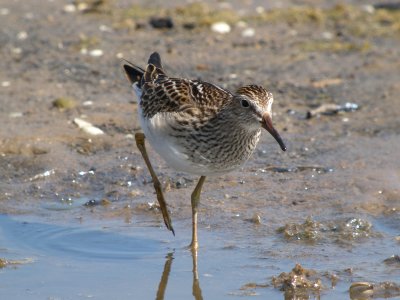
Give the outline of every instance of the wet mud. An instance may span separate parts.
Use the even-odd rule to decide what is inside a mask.
[[[12,299],[79,298],[109,299],[114,298],[232,299],[238,296],[274,299],[326,299],[399,297],[400,195],[400,21],[400,11],[395,0],[383,3],[352,1],[244,1],[191,3],[184,1],[157,1],[151,4],[145,1],[42,1],[40,6],[26,1],[3,0],[0,4],[0,98],[0,294]],[[175,237],[165,229],[150,177],[135,145],[134,134],[140,130],[134,95],[122,71],[123,58],[143,66],[152,51],[160,51],[167,72],[174,76],[203,79],[233,90],[244,84],[262,84],[274,94],[273,121],[289,149],[284,154],[268,134],[264,133],[252,158],[240,170],[205,181],[199,211],[199,248],[197,258],[184,248],[190,243],[191,210],[190,195],[197,181],[195,176],[174,171],[149,148],[149,153],[164,188],[176,233]]]

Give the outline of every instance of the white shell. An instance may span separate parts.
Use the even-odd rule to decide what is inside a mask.
[[[211,25],[211,30],[218,33],[223,34],[229,33],[231,30],[231,29],[230,25],[225,22],[217,22]]]
[[[75,124],[84,131],[89,134],[94,135],[101,135],[105,133],[101,130],[101,129],[94,126],[90,123],[84,120],[77,118],[75,118],[74,121]]]

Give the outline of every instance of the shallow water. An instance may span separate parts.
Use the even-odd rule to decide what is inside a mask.
[[[271,287],[270,278],[290,269],[298,262],[310,269],[319,270],[325,288],[321,292],[322,299],[347,299],[347,291],[352,281],[394,281],[400,274],[398,267],[388,267],[382,262],[398,249],[398,242],[386,237],[398,233],[398,222],[392,223],[387,220],[375,220],[374,225],[385,236],[357,242],[353,245],[336,244],[330,240],[313,243],[287,242],[280,238],[265,235],[257,229],[246,232],[217,229],[200,231],[201,245],[198,255],[198,282],[193,271],[192,253],[185,248],[190,233],[182,221],[175,224],[179,236],[173,237],[164,230],[157,227],[140,227],[113,222],[82,224],[50,224],[31,217],[13,217],[2,215],[0,219],[0,240],[2,247],[0,254],[8,259],[28,259],[28,263],[0,269],[1,283],[0,290],[5,299],[86,299],[153,299],[171,299],[231,299],[237,296],[258,296],[281,300],[283,296],[279,290]],[[240,288],[250,282],[268,286],[248,289]],[[330,286],[332,273],[340,278],[334,288]],[[319,295],[310,294],[310,298],[297,299],[318,299]],[[161,287],[166,284],[165,292]],[[351,272],[345,270],[351,268]]]
[[[185,249],[183,240],[164,241],[157,228],[133,228],[129,226],[119,226],[111,224],[105,229],[103,225],[77,226],[58,226],[53,224],[37,223],[25,218],[13,218],[2,215],[0,221],[2,230],[1,243],[5,247],[1,252],[11,258],[29,258],[32,262],[12,270],[4,268],[1,273],[2,278],[1,293],[7,299],[20,299],[28,297],[32,299],[77,299],[81,298],[110,299],[155,299],[160,285],[168,283],[165,293],[165,299],[186,299],[191,297],[193,280],[191,252]],[[245,269],[261,269],[258,265],[252,267],[250,257],[243,260],[243,249],[237,248],[233,251],[223,248],[223,243],[219,238],[211,245],[205,244],[198,260],[200,273],[200,291],[196,295],[206,298],[217,296],[222,299],[229,298],[229,293],[235,293],[237,289],[246,278],[241,270]],[[164,266],[170,260],[172,264],[168,282],[165,277]],[[20,279],[17,285],[14,281],[16,276]],[[205,288],[201,289],[202,284]]]

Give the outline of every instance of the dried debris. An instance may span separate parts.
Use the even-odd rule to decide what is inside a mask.
[[[107,206],[112,203],[109,199],[105,198],[104,198],[100,200],[92,199],[90,200],[85,203],[84,202],[84,206],[88,207],[99,206],[99,205],[103,206]]]
[[[400,296],[400,286],[393,282],[370,283],[368,282],[355,282],[351,284],[349,290],[350,298],[353,300],[363,300],[381,298],[396,298]]]
[[[372,225],[369,221],[359,218],[351,218],[346,220],[342,220],[322,223],[314,220],[309,216],[302,224],[288,223],[278,229],[277,232],[281,234],[289,241],[301,241],[307,243],[313,243],[322,239],[326,239],[338,243],[347,243],[360,240],[366,238],[377,235],[372,229]]]
[[[302,224],[288,223],[278,229],[278,233],[282,233],[287,240],[299,240],[307,242],[313,242],[321,238],[321,233],[324,229],[322,224],[313,220],[310,216]]]
[[[399,266],[400,268],[400,256],[398,255],[393,255],[388,258],[387,258],[383,261],[386,265],[391,266]]]
[[[31,263],[35,262],[34,261],[34,259],[30,258],[15,260],[9,260],[4,258],[0,258],[0,269],[11,266],[12,267],[16,267],[19,265]]]
[[[353,112],[359,109],[360,107],[358,104],[354,103],[347,102],[341,105],[331,103],[325,104],[323,104],[320,106],[307,112],[306,117],[308,119],[321,115],[334,115],[339,113],[340,112]]]
[[[80,128],[87,133],[91,135],[101,135],[105,133],[99,128],[94,126],[90,123],[84,120],[77,118],[76,119],[75,117],[74,122]]]
[[[75,0],[77,1],[73,1],[73,3],[67,4],[63,7],[64,12],[69,13],[79,12],[84,13],[101,13],[107,11],[106,7],[110,5],[110,4],[108,0]]]
[[[75,99],[68,97],[58,97],[60,98],[56,98],[52,103],[52,106],[59,109],[60,110],[65,110],[74,108],[77,106],[77,102]]]
[[[282,173],[292,173],[307,171],[318,172],[316,173],[321,174],[330,173],[334,171],[334,169],[330,167],[326,167],[317,165],[310,165],[308,166],[301,166],[287,167],[273,166],[269,166],[261,170],[261,172],[269,171],[273,172]]]
[[[399,2],[395,2],[391,3],[392,2],[388,2],[384,3],[378,3],[373,5],[374,8],[377,9],[382,9],[389,10],[393,11],[400,10],[400,4]]]
[[[307,269],[303,268],[300,264],[296,264],[292,271],[288,273],[284,272],[278,276],[272,278],[271,282],[274,287],[279,289],[285,292],[285,299],[308,299],[312,295],[318,295],[323,288],[320,277],[315,270]]]
[[[373,285],[367,282],[356,282],[352,283],[349,290],[351,300],[360,299],[358,300],[364,299],[368,299],[372,298],[373,292]]]
[[[35,181],[41,179],[43,179],[50,176],[55,174],[55,170],[53,169],[49,169],[51,170],[47,170],[41,173],[39,173],[35,175],[30,178],[29,177],[29,181]]]
[[[247,221],[256,225],[258,225],[262,224],[262,220],[260,214],[256,213],[254,213],[254,214],[251,218],[245,219]]]
[[[320,80],[316,81],[314,81],[310,84],[315,88],[323,88],[327,86],[336,85],[337,85],[341,84],[343,80],[340,78],[329,78],[327,79]]]

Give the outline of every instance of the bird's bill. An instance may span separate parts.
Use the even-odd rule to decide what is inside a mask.
[[[261,123],[263,128],[265,129],[273,136],[280,146],[283,152],[287,149],[284,143],[277,130],[273,127],[272,120],[271,116],[267,113],[265,113],[262,118],[262,122]]]

